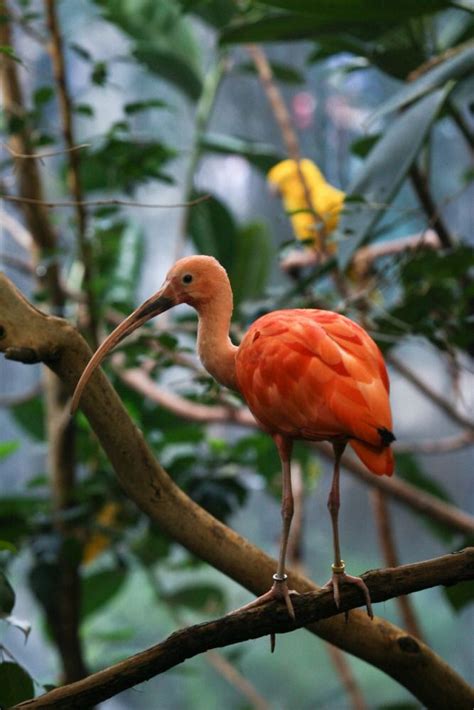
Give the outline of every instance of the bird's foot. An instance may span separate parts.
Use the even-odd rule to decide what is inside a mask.
[[[340,565],[332,564],[332,574],[331,578],[324,586],[324,588],[332,589],[335,603],[338,609],[340,605],[340,583],[348,583],[353,584],[359,587],[363,593],[368,615],[372,620],[374,616],[372,608],[370,593],[368,588],[362,578],[350,575],[345,572],[345,565],[342,559]]]
[[[279,576],[278,574],[274,574],[272,587],[267,592],[245,605],[230,613],[234,613],[246,610],[263,605],[270,601],[277,600],[284,602],[291,618],[295,620],[295,613],[291,599],[291,595],[296,595],[299,593],[295,590],[288,590],[287,575]]]

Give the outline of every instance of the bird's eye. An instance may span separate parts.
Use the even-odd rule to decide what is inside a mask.
[[[193,280],[193,276],[190,274],[185,274],[182,278],[182,282],[185,284],[190,284]]]

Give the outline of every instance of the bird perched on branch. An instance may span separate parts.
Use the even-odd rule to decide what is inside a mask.
[[[282,533],[278,565],[270,590],[247,606],[261,604],[273,598],[285,601],[290,616],[295,617],[285,570],[286,551],[293,510],[290,463],[293,440],[331,441],[335,455],[334,474],[328,502],[333,527],[334,559],[329,586],[333,588],[335,603],[339,605],[339,586],[342,581],[357,584],[363,592],[369,615],[372,615],[369,592],[362,579],[346,574],[340,551],[338,525],[340,460],[346,445],[350,444],[358,456],[374,474],[391,475],[393,471],[393,456],[390,445],[393,440],[387,373],[381,353],[366,331],[348,318],[332,312],[313,309],[277,310],[261,317],[251,325],[239,347],[232,344],[229,334],[233,303],[231,286],[226,271],[213,257],[193,256],[179,260],[170,270],[162,287],[121,323],[100,346],[85,369],[75,391],[72,404],[74,410],[91,375],[109,351],[145,322],[179,304],[185,303],[195,308],[199,317],[197,348],[204,367],[221,384],[241,393],[260,426],[274,439],[281,461],[283,485],[282,502]]]
[[[286,159],[273,166],[267,175],[267,180],[271,187],[281,195],[284,207],[290,218],[293,230],[296,237],[318,251],[324,249],[330,253],[334,252],[334,245],[326,245],[326,238],[338,225],[340,214],[344,203],[345,193],[328,183],[315,163],[308,159],[304,159],[298,162],[291,159]]]

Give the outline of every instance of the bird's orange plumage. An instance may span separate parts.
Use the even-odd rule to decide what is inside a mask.
[[[392,425],[389,401],[389,383],[382,355],[373,340],[360,326],[342,315],[322,310],[294,309],[273,312],[258,319],[247,332],[238,350],[236,358],[236,375],[239,388],[254,415],[267,431],[293,438],[313,440],[347,440],[360,458],[370,470],[379,475],[391,475],[393,471],[393,455],[388,445]]]

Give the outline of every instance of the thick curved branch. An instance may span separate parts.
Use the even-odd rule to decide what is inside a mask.
[[[275,602],[245,611],[238,611],[216,620],[192,626],[175,632],[163,642],[80,681],[51,691],[43,696],[19,704],[14,708],[64,710],[91,705],[105,700],[124,690],[164,672],[188,659],[213,648],[221,647],[264,636],[273,632],[284,633],[333,617],[360,604],[359,591],[352,584],[342,589],[340,610],[336,609],[331,590],[321,590],[304,594],[293,599],[296,621],[290,619],[284,607]],[[368,572],[363,577],[370,590],[372,602],[380,602],[441,584],[448,585],[461,581],[474,579],[474,547],[456,553],[418,563]],[[459,710],[471,710],[474,693],[466,686],[466,692],[442,697],[433,692],[424,701],[429,708],[455,707]],[[397,639],[397,652],[408,668],[418,666],[424,654],[424,645],[412,636],[405,634]],[[350,628],[353,615],[350,615],[347,628]]]
[[[164,532],[198,556],[255,594],[265,593],[275,568],[275,561],[205,511],[181,491],[155,459],[141,433],[132,422],[114,390],[103,373],[99,369],[93,375],[83,395],[82,408],[108,457],[125,492]],[[424,644],[417,644],[417,653],[406,653],[403,648],[406,633],[384,619],[378,618],[372,622],[365,613],[354,611],[351,615],[351,624],[346,624],[340,615],[309,624],[308,628],[322,638],[377,667],[398,681],[417,697],[420,702],[431,707],[443,702],[445,707],[462,707],[473,701],[470,688],[454,670]],[[89,348],[78,332],[64,320],[43,314],[29,303],[7,278],[0,274],[0,349],[8,358],[28,362],[42,360],[58,375],[71,392],[91,355]],[[317,586],[307,578],[289,571],[289,584],[300,592],[319,590]]]

